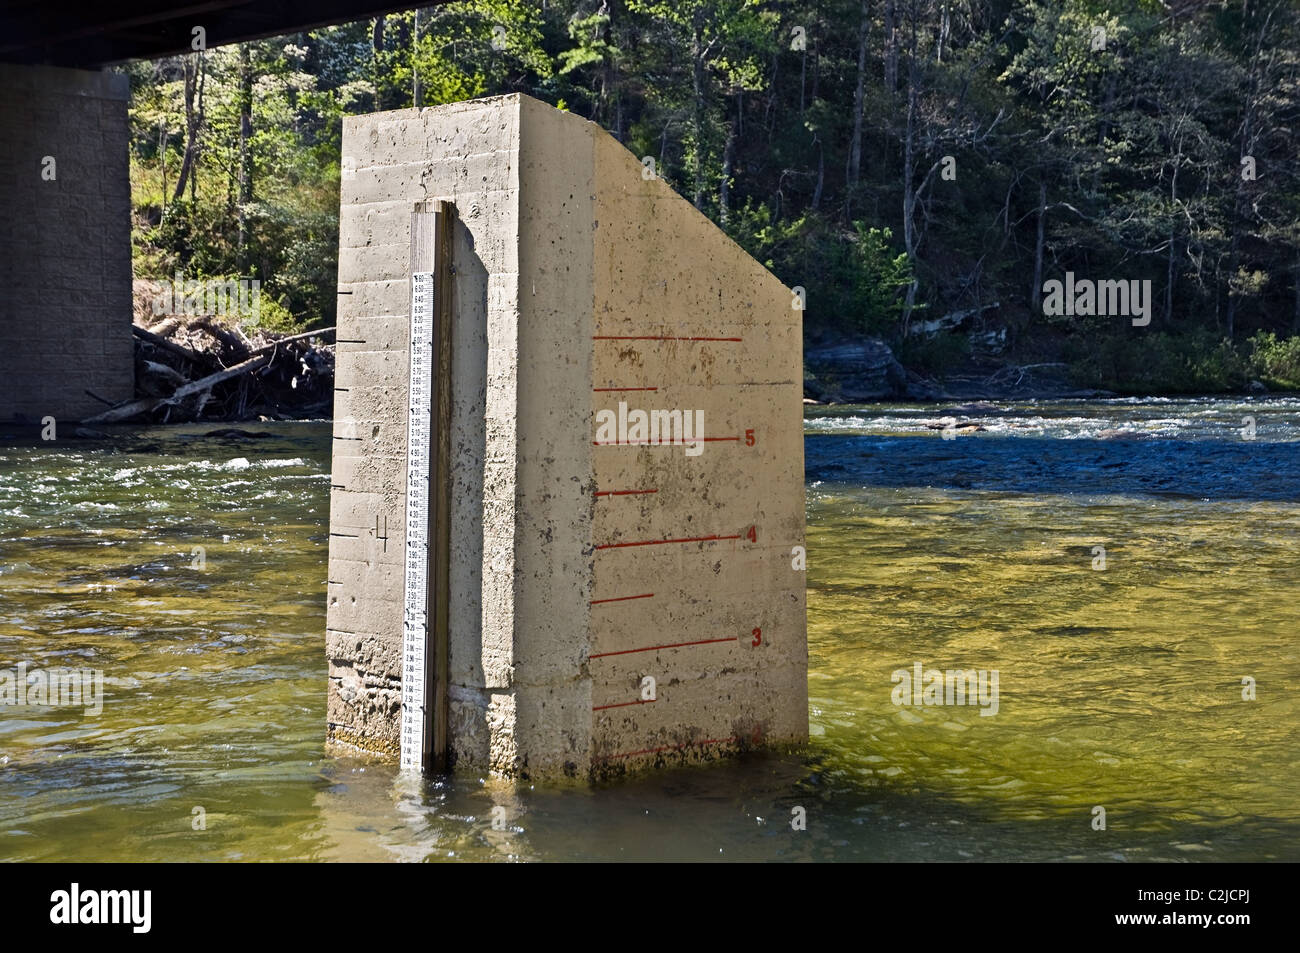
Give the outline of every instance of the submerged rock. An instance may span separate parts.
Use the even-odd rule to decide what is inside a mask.
[[[270,438],[272,434],[265,432],[255,432],[242,430],[234,428],[226,428],[206,432],[201,436],[212,438],[235,439],[255,439]]]
[[[996,404],[988,401],[979,400],[950,406],[944,409],[946,414],[975,415],[984,415],[1002,413],[1002,408]]]

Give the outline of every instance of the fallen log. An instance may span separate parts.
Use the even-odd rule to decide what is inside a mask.
[[[230,355],[238,359],[242,360],[249,356],[249,350],[241,339],[235,334],[225,329],[210,316],[200,316],[189,323],[190,330],[199,330],[209,335],[222,345]]]
[[[208,360],[205,354],[180,345],[136,325],[132,325],[133,335],[141,340],[195,363],[204,363]]]
[[[82,424],[122,422],[139,414],[146,413],[164,405],[175,404],[187,397],[209,390],[215,385],[258,369],[270,361],[269,353],[250,358],[238,364],[178,388],[170,397],[164,398],[151,397],[130,401],[83,420]]]
[[[143,363],[144,372],[169,381],[176,387],[183,386],[188,382],[188,378],[172,367],[145,359]]]
[[[908,336],[918,334],[931,335],[943,330],[955,330],[967,322],[970,318],[979,316],[986,311],[993,310],[1000,308],[1000,301],[969,309],[951,312],[939,318],[929,321],[919,321],[909,324],[905,332]]]
[[[335,326],[329,327],[287,336],[261,346],[254,348],[249,351],[250,356],[255,356],[273,351],[277,346],[335,332]]]

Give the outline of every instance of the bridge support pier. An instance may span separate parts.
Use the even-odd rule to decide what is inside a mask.
[[[0,419],[39,422],[47,416],[67,425],[103,409],[103,404],[84,393],[87,389],[112,402],[133,396],[132,286],[127,98],[128,78],[111,73],[38,66],[0,64],[0,342]]]

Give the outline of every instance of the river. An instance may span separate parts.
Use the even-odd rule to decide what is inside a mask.
[[[810,409],[806,419],[810,745],[799,753],[761,754],[594,787],[516,785],[463,772],[444,782],[418,782],[374,760],[324,751],[324,627],[330,432],[328,423],[252,425],[272,435],[257,441],[202,436],[216,425],[138,429],[110,441],[13,440],[0,445],[0,669],[88,668],[104,671],[103,710],[0,706],[0,860],[1300,860],[1300,399],[1272,398],[1000,403],[975,433],[930,430],[941,407],[895,404]],[[997,707],[895,704],[895,672],[915,667],[998,672]],[[495,806],[505,807],[506,830],[493,829]],[[800,807],[808,829],[791,829]]]

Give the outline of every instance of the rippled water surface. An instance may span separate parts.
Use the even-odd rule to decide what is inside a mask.
[[[0,706],[0,859],[562,859],[1041,859],[1300,860],[1300,520],[1300,400],[1272,398],[1239,402],[1215,400],[1006,403],[976,414],[920,405],[812,408],[807,425],[811,743],[805,751],[672,771],[594,789],[517,786],[464,774],[434,785],[403,778],[390,766],[324,752],[324,618],[330,445],[328,424],[244,425],[267,439],[204,437],[211,426],[135,430],[112,441],[10,439],[0,446],[0,669],[92,668],[104,672],[104,710]],[[914,666],[999,671],[998,714],[982,717],[978,706],[894,706],[891,673]],[[935,426],[948,416],[983,425],[945,440]],[[790,830],[793,807],[807,808],[808,831]],[[506,806],[509,830],[492,830],[493,806]],[[1107,809],[1107,830],[1092,830],[1094,807]],[[1256,679],[1256,700],[1242,700],[1243,676]]]

